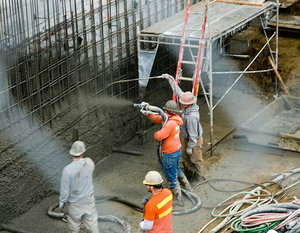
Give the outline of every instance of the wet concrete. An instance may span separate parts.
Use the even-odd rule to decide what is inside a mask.
[[[205,155],[205,168],[204,175],[208,179],[224,178],[258,183],[271,180],[277,174],[296,167],[300,167],[300,159],[299,154],[277,150],[272,150],[262,147],[257,147],[249,144],[243,139],[237,139],[228,134],[235,128],[225,109],[231,110],[233,103],[238,111],[230,113],[235,115],[236,122],[242,122],[255,111],[263,107],[261,99],[256,98],[234,90],[216,110],[215,129],[215,140],[220,141],[224,136],[229,135],[214,147],[213,156]],[[145,145],[141,145],[136,137],[122,148],[144,152],[142,156],[137,156],[119,153],[112,153],[97,163],[94,182],[95,186],[95,195],[102,195],[117,196],[135,203],[139,205],[144,196],[149,196],[141,182],[148,170],[162,170],[157,161],[155,151],[155,143],[152,137],[154,131],[159,127],[154,125],[147,133]],[[173,217],[173,223],[174,233],[197,233],[211,218],[211,208],[235,192],[226,192],[230,190],[237,190],[247,187],[243,184],[223,181],[212,184],[224,192],[216,191],[206,184],[196,187],[194,191],[202,201],[202,209],[192,214]],[[7,224],[29,232],[38,233],[67,232],[67,223],[49,217],[46,213],[49,206],[59,199],[55,195],[45,199],[26,213]],[[123,204],[110,201],[97,203],[97,208],[99,215],[113,215],[130,223],[132,228],[132,232],[139,232],[139,222],[142,217],[141,213]],[[209,149],[208,141],[209,135],[209,124],[206,106],[201,104],[202,123],[204,130],[205,151]],[[100,223],[100,229],[104,232],[122,232],[121,227],[111,223]],[[299,189],[290,190],[290,196],[299,194]],[[185,199],[186,208],[192,205]]]

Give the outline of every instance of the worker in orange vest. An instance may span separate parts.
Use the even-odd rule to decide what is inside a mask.
[[[146,175],[143,182],[148,192],[152,194],[152,197],[145,203],[144,208],[144,215],[143,219],[140,223],[140,228],[145,231],[149,233],[172,233],[172,202],[173,196],[170,190],[162,186],[163,181],[162,177],[159,172],[155,171],[149,171]]]

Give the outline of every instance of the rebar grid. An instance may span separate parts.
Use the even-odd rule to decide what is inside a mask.
[[[2,55],[0,59],[0,130],[8,128],[12,125],[26,120],[30,123],[33,130],[48,125],[52,127],[52,121],[92,98],[103,96],[122,97],[127,98],[138,93],[137,83],[130,82],[126,84],[110,85],[113,81],[135,78],[137,74],[137,35],[143,28],[151,25],[184,9],[186,1],[182,0],[82,0],[30,0],[26,1],[16,0],[0,0],[0,51]],[[87,107],[80,115],[83,117],[99,108],[99,104]],[[34,116],[39,118],[40,123],[36,124],[33,120]]]

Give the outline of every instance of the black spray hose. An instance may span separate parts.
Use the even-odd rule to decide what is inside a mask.
[[[166,122],[167,121],[167,117],[163,110],[155,106],[148,106],[148,109],[153,112],[157,112],[162,118],[162,119],[161,130],[162,128]],[[160,141],[158,142],[157,143],[157,155],[158,161],[161,165],[162,163],[162,155],[161,146],[162,142]]]
[[[193,205],[191,209],[175,211],[172,212],[173,215],[182,215],[189,214],[195,212],[199,210],[201,206],[201,201],[199,197],[191,192],[188,191],[184,189],[182,189],[183,193],[190,199]],[[116,201],[126,205],[142,213],[144,209],[143,206],[137,204],[120,198],[116,196],[95,196],[95,200],[98,201]],[[65,213],[61,212],[55,212],[54,210],[58,208],[59,204],[60,203],[55,203],[48,208],[48,212],[47,212],[49,216],[55,218],[62,219],[65,217]],[[108,219],[107,216],[103,216],[99,217],[98,221],[108,221],[112,218],[111,217],[110,215]],[[122,225],[125,228],[128,224],[120,220],[118,220],[118,224]],[[116,219],[118,218],[113,218]]]

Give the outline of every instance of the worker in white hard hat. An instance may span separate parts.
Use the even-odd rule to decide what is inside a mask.
[[[203,131],[200,121],[199,107],[196,103],[197,99],[190,91],[183,92],[179,86],[175,82],[173,77],[167,74],[164,74],[163,77],[167,79],[174,93],[179,99],[182,109],[183,115],[182,113],[183,124],[181,127],[182,156],[182,161],[184,169],[184,173],[189,176],[193,179],[192,183],[196,184],[200,182],[204,179],[203,174],[203,159],[202,155],[203,139],[202,135]]]
[[[60,192],[59,201],[59,209],[63,210],[64,206],[66,208],[68,224],[71,233],[79,233],[82,222],[83,222],[88,230],[93,233],[99,233],[98,222],[98,216],[95,204],[93,181],[93,174],[95,166],[94,162],[89,158],[83,158],[83,155],[86,150],[85,143],[81,141],[77,141],[72,144],[69,152],[73,157],[73,161],[63,169],[61,180]]]
[[[144,215],[143,219],[140,223],[141,229],[146,231],[149,233],[157,233],[161,232],[168,233],[172,233],[172,202],[173,196],[170,190],[162,186],[163,181],[162,177],[159,172],[155,171],[149,171],[146,175],[143,182],[148,192],[152,193],[152,197],[145,203],[144,208]]]

